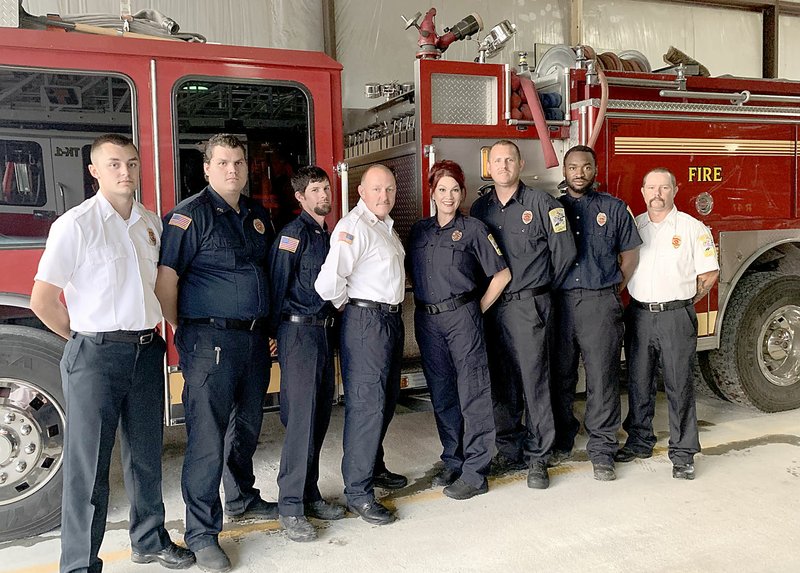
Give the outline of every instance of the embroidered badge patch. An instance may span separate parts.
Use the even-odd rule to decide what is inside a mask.
[[[347,243],[348,244],[352,244],[354,239],[353,235],[343,231],[339,233],[338,237],[338,241]]]
[[[299,241],[298,239],[286,236],[281,236],[279,243],[279,249],[287,251],[293,253],[295,253],[299,245]]]
[[[457,230],[454,230],[451,236],[453,241],[459,241],[462,237],[463,235],[461,231]]]
[[[602,227],[606,224],[607,220],[607,216],[605,213],[601,212],[597,214],[596,220],[598,225]]]
[[[184,214],[174,213],[167,224],[178,227],[185,230],[191,225],[192,219]]]
[[[522,222],[527,225],[531,223],[533,216],[532,211],[528,210],[527,210],[523,212],[522,217]]]
[[[710,235],[706,234],[702,234],[698,240],[702,243],[703,249],[704,257],[710,257],[716,255],[716,251],[713,239]]]
[[[265,226],[263,222],[259,219],[257,218],[253,220],[253,225],[255,229],[258,233],[263,235],[265,232]]]
[[[676,249],[678,249],[681,245],[681,237],[677,235],[674,235],[672,239],[672,246]]]
[[[149,243],[153,246],[156,246],[157,242],[156,236],[154,231],[153,229],[148,227],[147,230]]]
[[[502,256],[502,253],[496,241],[492,235],[488,234],[487,238],[493,247],[496,252],[499,256]]]
[[[553,230],[556,233],[564,232],[567,228],[566,217],[565,213],[564,208],[555,208],[550,210],[548,214],[550,219]]]

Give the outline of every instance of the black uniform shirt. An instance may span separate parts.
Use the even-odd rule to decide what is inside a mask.
[[[220,318],[250,320],[267,316],[269,308],[266,266],[269,248],[273,237],[273,230],[267,211],[253,199],[243,196],[239,197],[239,214],[208,185],[204,190],[180,203],[165,217],[161,245],[160,264],[174,269],[179,277],[178,316],[182,318]]]
[[[508,267],[499,249],[485,224],[474,218],[459,214],[444,227],[440,227],[436,216],[419,221],[412,226],[409,237],[406,263],[413,282],[415,298],[425,304],[436,304],[454,297],[475,291],[487,278]]]
[[[622,280],[622,273],[619,266],[618,257],[619,253],[633,249],[642,244],[635,222],[624,201],[608,194],[589,191],[583,197],[575,198],[566,193],[558,199],[564,207],[575,238],[578,254],[561,284],[556,286],[564,291],[579,288],[595,290],[619,284]]]
[[[474,202],[471,209],[471,215],[483,221],[497,240],[511,270],[512,278],[505,291],[509,293],[554,284],[559,284],[576,254],[576,247],[562,206],[557,200],[545,192],[527,187],[521,181],[518,189],[504,207],[498,199],[495,191],[491,190]]]
[[[304,210],[298,217],[283,227],[270,251],[269,263],[270,275],[270,301],[271,313],[270,324],[273,329],[277,328],[283,314],[315,316],[322,318],[333,313],[336,309],[327,301],[323,301],[313,286],[330,248],[330,237],[326,227],[322,227]]]

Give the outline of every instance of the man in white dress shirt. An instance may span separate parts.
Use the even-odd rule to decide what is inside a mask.
[[[404,250],[389,214],[396,201],[396,179],[387,167],[377,164],[366,169],[359,186],[360,200],[356,207],[338,222],[331,236],[331,248],[315,283],[315,288],[323,300],[329,300],[343,312],[341,339],[341,361],[345,396],[344,454],[342,468],[348,507],[368,522],[380,525],[394,522],[395,516],[375,499],[374,486],[396,489],[406,486],[406,477],[388,471],[384,463],[382,442],[393,415],[400,388],[400,373],[404,336],[401,308],[405,289]]]
[[[194,554],[174,544],[165,529],[161,485],[161,461],[163,426],[163,369],[164,341],[154,329],[161,319],[161,309],[154,293],[161,220],[133,198],[139,183],[139,155],[130,138],[112,134],[99,137],[92,145],[90,173],[99,182],[98,194],[66,212],[52,225],[31,295],[31,308],[46,326],[67,340],[61,366],[67,418],[64,452],[60,572],[100,572],[103,566],[98,554],[105,529],[109,492],[109,466],[118,426],[125,483],[130,503],[130,536],[134,563],[156,562],[172,570],[192,566]],[[59,299],[63,290],[66,306]]]
[[[664,168],[651,170],[644,178],[642,192],[648,211],[635,218],[643,244],[639,252],[639,262],[628,284],[628,290],[632,299],[626,311],[625,346],[629,372],[628,392],[629,412],[622,426],[628,434],[627,443],[615,454],[615,461],[624,462],[651,456],[656,440],[653,430],[656,390],[656,375],[660,364],[668,403],[670,437],[668,455],[673,464],[673,478],[694,480],[694,455],[700,451],[697,425],[692,368],[692,357],[696,350],[697,322],[694,303],[707,296],[718,276],[719,270],[714,242],[710,231],[699,221],[677,209],[674,204],[677,187],[674,175]]]

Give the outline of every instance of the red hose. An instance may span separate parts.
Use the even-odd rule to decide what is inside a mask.
[[[522,76],[518,76],[521,84],[522,89],[532,113],[537,132],[542,145],[542,151],[544,156],[545,164],[547,168],[558,166],[559,162],[557,157],[549,135],[549,131],[541,104],[533,83],[529,78]]]

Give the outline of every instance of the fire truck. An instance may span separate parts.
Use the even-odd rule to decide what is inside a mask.
[[[535,70],[487,62],[512,29],[505,25],[482,41],[478,62],[444,61],[421,40],[413,85],[368,87],[387,99],[366,112],[351,114],[346,136],[342,128],[340,64],[319,53],[85,35],[61,30],[4,30],[0,38],[0,342],[0,541],[40,533],[59,524],[65,414],[58,367],[64,341],[46,330],[29,309],[30,290],[49,227],[57,217],[97,191],[87,170],[91,140],[101,133],[116,132],[132,136],[140,149],[142,164],[139,200],[160,215],[203,187],[201,142],[217,132],[235,133],[247,144],[250,174],[247,193],[264,201],[277,226],[291,218],[296,208],[287,182],[294,167],[315,162],[331,174],[336,191],[330,225],[356,203],[358,178],[369,165],[381,161],[397,174],[396,228],[404,238],[413,222],[432,213],[426,173],[436,158],[457,160],[467,173],[468,205],[490,181],[485,168],[489,145],[500,138],[516,141],[526,161],[524,181],[555,193],[562,178],[560,168],[547,166],[543,151],[551,146],[557,160],[574,143],[594,144],[603,189],[626,200],[635,214],[644,211],[640,178],[653,166],[668,166],[679,180],[678,207],[710,226],[720,255],[720,284],[697,307],[700,323],[698,376],[721,397],[770,412],[800,406],[800,375],[794,333],[800,321],[800,281],[798,277],[797,144],[800,121],[800,83],[695,76],[681,72],[650,73],[641,62],[634,70],[604,71],[588,50],[558,46],[545,53]],[[163,325],[168,342],[164,373],[165,425],[182,423],[182,379],[169,329]],[[404,309],[407,331],[403,385],[410,388],[424,386],[412,335],[413,301],[409,294]],[[514,83],[529,78],[539,96],[551,103],[550,120],[528,120]],[[275,407],[278,376],[274,375],[264,406]],[[467,28],[454,27],[459,34],[476,33],[474,21]]]

